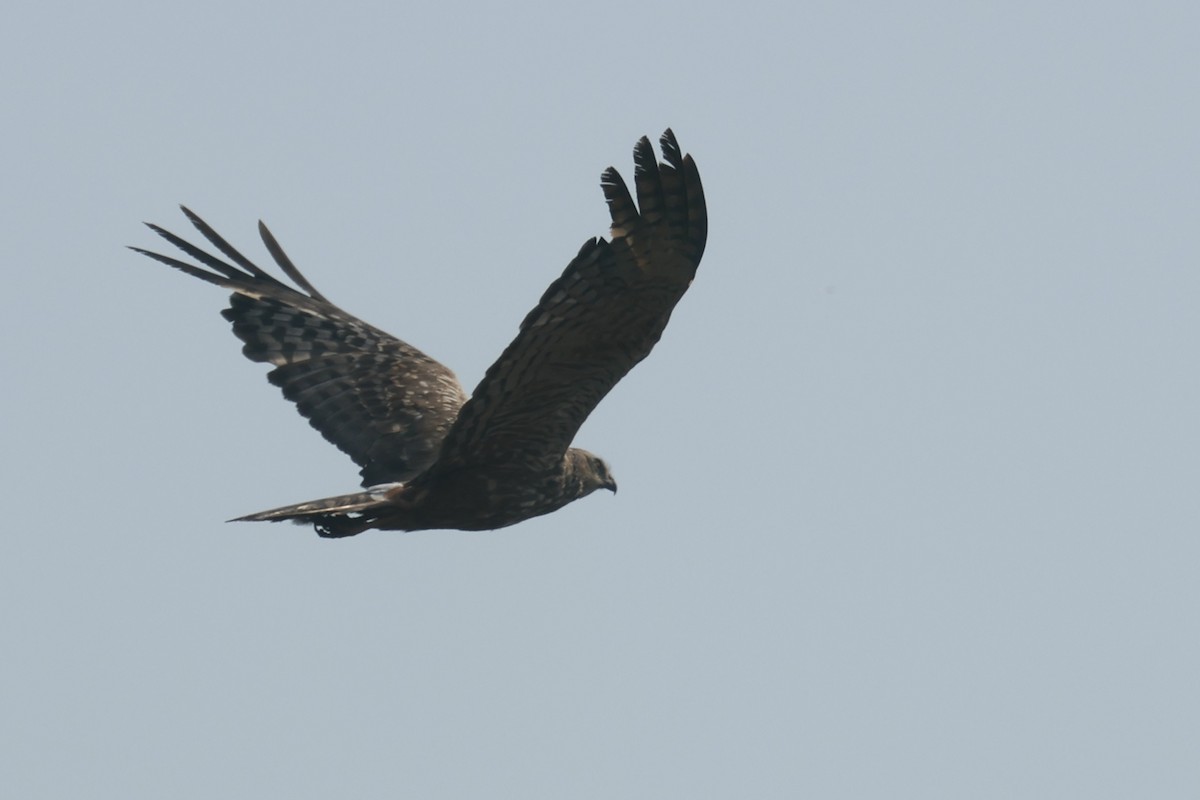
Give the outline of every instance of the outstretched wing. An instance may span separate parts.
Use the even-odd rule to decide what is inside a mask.
[[[259,223],[260,236],[277,264],[302,292],[276,279],[244,257],[190,210],[183,206],[184,214],[212,245],[234,263],[225,262],[160,227],[147,223],[150,228],[203,266],[139,248],[130,248],[200,279],[232,291],[230,307],[222,312],[244,344],[246,358],[275,365],[268,377],[324,437],[362,466],[363,486],[410,479],[435,461],[443,440],[467,397],[452,371],[420,351],[338,308],[317,291],[293,264],[263,223]]]
[[[585,419],[614,385],[651,351],[666,326],[673,309],[691,283],[706,245],[707,219],[702,183],[691,156],[683,156],[670,129],[660,137],[664,163],[658,164],[651,144],[644,136],[634,148],[636,205],[619,173],[611,166],[602,175],[602,186],[612,216],[611,240],[589,240],[524,320],[516,338],[489,369],[448,434],[434,471],[484,464],[521,464],[533,470],[555,469]]]

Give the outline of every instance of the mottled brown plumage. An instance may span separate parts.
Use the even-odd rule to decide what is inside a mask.
[[[600,488],[617,489],[604,460],[569,445],[582,423],[613,386],[653,348],[694,275],[706,245],[707,219],[701,181],[691,157],[682,155],[670,129],[661,138],[664,164],[657,161],[649,141],[643,137],[634,148],[636,205],[619,173],[611,167],[602,174],[602,186],[612,217],[611,240],[590,239],[524,320],[515,339],[489,369],[469,400],[451,370],[418,350],[334,306],[306,280],[260,221],[259,232],[273,259],[298,289],[279,281],[249,261],[190,210],[182,209],[192,223],[231,264],[154,225],[149,227],[200,265],[138,248],[133,250],[233,292],[226,316],[249,359],[275,365],[268,377],[324,437],[358,462],[366,491],[284,507],[238,519],[312,523],[323,536],[348,536],[365,530],[494,529],[553,511]]]

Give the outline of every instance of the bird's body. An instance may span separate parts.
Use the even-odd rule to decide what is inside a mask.
[[[561,468],[550,472],[532,473],[519,467],[493,466],[468,468],[441,475],[422,475],[410,483],[391,483],[372,486],[361,492],[302,503],[240,517],[237,521],[282,521],[313,522],[321,534],[328,537],[344,537],[370,529],[411,531],[432,529],[491,530],[506,527],[536,516],[550,513],[600,488],[615,490],[616,484],[608,477],[597,480],[587,461],[597,457],[572,447],[567,451]]]
[[[149,227],[204,266],[136,248],[139,252],[234,293],[223,315],[230,320],[248,358],[275,365],[268,377],[316,428],[360,465],[365,491],[293,505],[238,519],[312,523],[323,536],[349,536],[365,530],[496,529],[556,510],[600,488],[617,489],[607,465],[592,453],[569,446],[580,425],[616,382],[650,352],[694,275],[706,244],[707,224],[703,190],[692,158],[682,155],[669,129],[661,139],[665,163],[659,165],[645,137],[635,147],[636,207],[620,175],[610,167],[601,181],[612,214],[612,241],[590,239],[522,323],[517,336],[489,370],[469,400],[452,371],[420,351],[334,306],[306,280],[262,223],[259,231],[274,260],[300,290],[277,280],[245,258],[191,211],[183,210],[197,228],[232,264],[218,258],[155,225]]]

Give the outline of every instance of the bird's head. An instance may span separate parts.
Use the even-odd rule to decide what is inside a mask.
[[[598,489],[608,489],[615,494],[617,490],[617,485],[607,464],[603,459],[587,451],[577,449],[568,450],[569,467],[580,484],[580,498]]]

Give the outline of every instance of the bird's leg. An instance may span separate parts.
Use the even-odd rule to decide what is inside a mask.
[[[319,536],[326,538],[344,538],[358,534],[370,528],[370,521],[345,517],[338,518],[333,517],[320,522],[314,523],[314,527]]]

